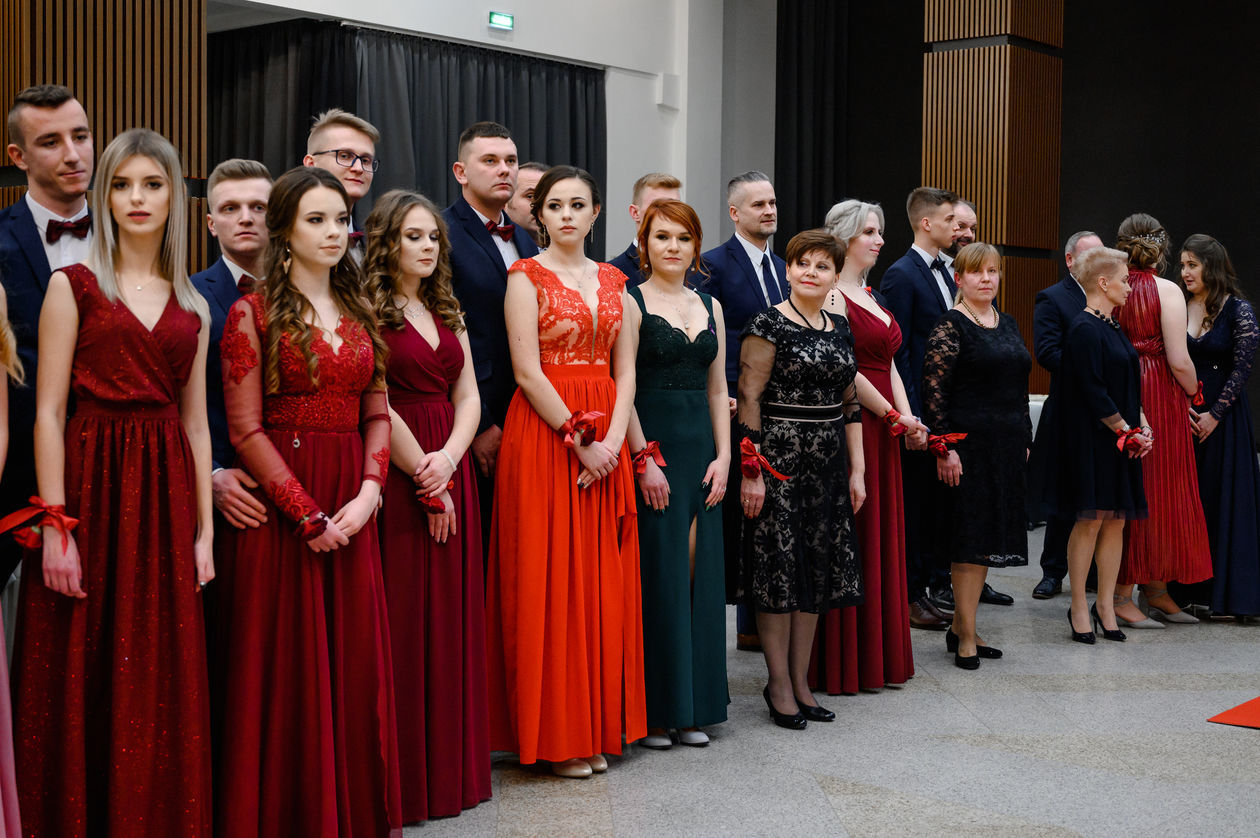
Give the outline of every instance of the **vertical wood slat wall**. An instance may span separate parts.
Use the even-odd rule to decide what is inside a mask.
[[[86,109],[98,157],[113,137],[130,127],[148,127],[164,135],[180,153],[185,177],[204,180],[208,175],[206,116],[206,29],[204,0],[0,0],[0,34],[6,49],[0,56],[0,108],[6,112],[17,92],[35,83],[61,83],[71,88]],[[209,248],[204,221],[205,201],[190,198],[190,270],[201,270],[207,263]],[[18,187],[0,188],[0,205],[7,205],[23,192]],[[4,166],[12,167],[5,155]]]
[[[922,183],[951,190],[979,206],[979,239],[1003,248],[1003,281],[998,305],[1015,317],[1030,349],[1035,293],[1056,281],[1062,267],[1058,239],[1061,133],[1062,59],[1010,40],[1018,37],[1051,47],[1061,47],[1063,0],[927,0],[925,4],[925,41],[938,46],[924,56],[924,79]],[[1030,384],[1030,392],[1046,392],[1049,374],[1035,364]]]

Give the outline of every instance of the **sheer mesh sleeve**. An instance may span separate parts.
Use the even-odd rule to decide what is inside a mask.
[[[775,345],[765,338],[749,334],[741,343],[740,368],[738,383],[738,420],[741,432],[758,445],[761,441],[762,426],[760,402],[774,366],[776,351]]]
[[[939,321],[929,335],[926,347],[923,371],[922,397],[923,420],[933,434],[942,434],[950,432],[947,422],[949,407],[949,390],[957,357],[960,350],[960,336],[955,324],[946,318]]]
[[[1233,368],[1209,413],[1219,421],[1233,406],[1249,377],[1257,347],[1260,342],[1260,332],[1254,311],[1249,302],[1236,298],[1231,326],[1231,337],[1233,348]]]
[[[230,439],[242,463],[280,511],[296,523],[317,515],[322,511],[301,485],[264,431],[262,425],[263,369],[259,362],[262,353],[260,340],[250,299],[246,297],[234,304],[226,321],[221,346],[223,361],[224,396]]]
[[[856,384],[856,376],[854,380],[845,390],[843,394],[843,414],[845,424],[861,423],[861,406],[858,400]]]
[[[389,444],[391,424],[386,390],[373,391],[367,390],[361,394],[361,430],[364,438],[365,462],[363,479],[375,481],[383,486],[388,472],[390,457],[390,448]]]

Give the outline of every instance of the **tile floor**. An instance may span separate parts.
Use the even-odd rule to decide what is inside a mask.
[[[1070,644],[1065,623],[1066,595],[1042,602],[1029,597],[1041,571],[1032,567],[990,572],[994,586],[1017,597],[1013,607],[980,606],[980,631],[1007,655],[973,673],[956,669],[944,649],[943,633],[914,631],[916,675],[904,688],[820,700],[839,715],[837,721],[794,733],[771,725],[761,697],[765,666],[760,655],[735,651],[732,608],[728,659],[731,702],[728,722],[710,729],[711,746],[656,752],[633,746],[621,757],[611,757],[609,773],[586,780],[560,780],[541,767],[522,768],[501,754],[494,761],[494,798],[460,816],[407,828],[405,838],[452,836],[616,835],[621,836],[829,835],[1036,836],[1260,835],[1260,731],[1206,723],[1205,718],[1260,695],[1260,625],[1222,622],[1129,633],[1128,643]],[[1040,531],[1030,538],[1030,555],[1040,556]]]

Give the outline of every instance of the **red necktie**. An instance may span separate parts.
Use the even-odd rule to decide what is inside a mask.
[[[256,283],[256,279],[248,274],[242,274],[237,283],[238,292],[243,296],[253,293]]]
[[[57,220],[50,220],[47,225],[45,233],[45,239],[48,244],[56,244],[65,233],[79,239],[85,239],[91,228],[91,217],[89,213],[76,221],[68,222]]]
[[[494,221],[488,220],[485,225],[488,232],[493,235],[498,235],[503,241],[507,242],[511,241],[516,226],[512,223],[497,225]]]

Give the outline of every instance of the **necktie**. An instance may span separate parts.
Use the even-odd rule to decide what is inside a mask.
[[[45,239],[48,244],[56,244],[65,233],[79,239],[85,239],[91,228],[91,213],[73,222],[67,222],[54,219],[48,222],[45,233]]]
[[[349,241],[351,246],[358,246],[362,244],[365,236],[364,232],[360,231],[354,231],[349,233]]]
[[[947,305],[953,305],[953,298],[956,294],[957,288],[953,279],[949,274],[946,268],[944,260],[938,257],[933,262],[931,267],[934,273],[944,281],[944,286],[950,297],[950,303]]]
[[[768,252],[763,254],[761,265],[762,276],[766,289],[768,305],[772,306],[783,301],[778,282],[773,272],[770,258]]]
[[[503,225],[496,224],[493,220],[488,220],[485,225],[488,232],[492,235],[498,235],[503,241],[507,242],[511,241],[516,226],[512,223],[508,223]]]
[[[256,279],[247,273],[241,275],[237,282],[237,286],[239,293],[243,296],[253,292],[256,284]]]

